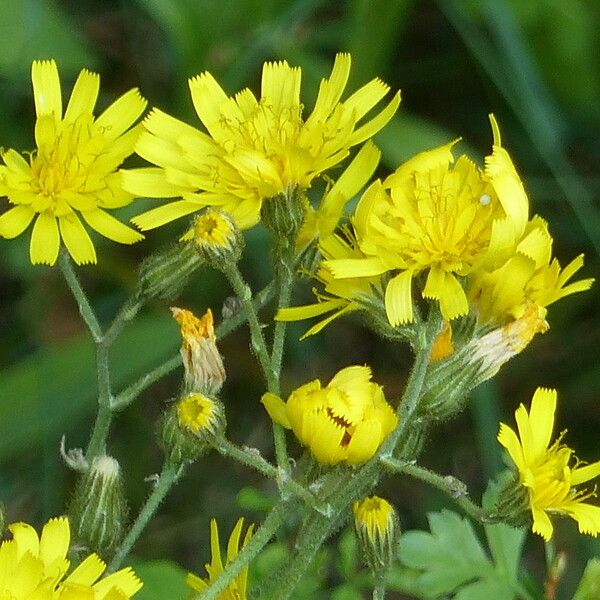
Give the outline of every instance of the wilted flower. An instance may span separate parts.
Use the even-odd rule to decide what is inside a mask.
[[[286,402],[270,392],[263,395],[262,402],[273,420],[288,429],[292,429],[302,444],[308,447],[317,461],[326,464],[348,463],[355,464],[367,461],[373,456],[389,433],[396,427],[397,416],[385,399],[381,386],[371,382],[371,369],[365,366],[352,366],[343,369],[337,373],[326,387],[322,387],[319,380],[311,381],[292,392]]]
[[[130,90],[111,105],[96,119],[93,113],[99,90],[99,76],[86,70],[80,72],[64,114],[59,76],[55,61],[33,61],[32,80],[37,118],[35,128],[36,149],[26,160],[12,148],[1,153],[4,165],[0,167],[0,194],[8,197],[9,202],[15,206],[0,216],[0,235],[6,238],[15,238],[25,231],[35,218],[30,246],[30,262],[54,265],[57,259],[61,240],[77,264],[96,263],[95,248],[80,218],[101,235],[119,243],[132,244],[144,237],[115,218],[105,211],[128,205],[135,197],[122,188],[120,175],[116,170],[132,152],[140,130],[131,127],[145,109],[146,103],[137,89]]]

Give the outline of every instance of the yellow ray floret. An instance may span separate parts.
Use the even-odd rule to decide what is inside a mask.
[[[201,131],[155,109],[144,122],[145,130],[136,146],[136,152],[156,167],[123,172],[124,185],[131,193],[169,200],[160,206],[134,218],[134,222],[143,230],[154,228],[208,206],[216,206],[232,215],[239,229],[247,229],[258,221],[262,201],[292,189],[306,190],[315,178],[347,157],[351,148],[369,139],[391,119],[399,104],[400,98],[398,93],[386,107],[373,117],[365,119],[366,114],[380,102],[390,89],[377,78],[341,102],[349,76],[351,57],[347,54],[337,54],[330,78],[322,80],[312,113],[305,119],[300,97],[301,69],[290,67],[287,62],[265,63],[263,67],[260,99],[247,88],[232,97],[228,96],[211,74],[206,72],[190,79],[189,86],[195,110],[206,131]],[[326,218],[339,212],[340,201],[335,194],[327,203]],[[353,180],[361,174],[350,174],[346,186],[355,187]],[[371,169],[373,154],[371,150],[364,169]]]
[[[373,456],[389,433],[394,429],[397,423],[397,417],[385,399],[381,386],[371,382],[371,372],[368,367],[353,366],[340,370],[326,387],[322,387],[319,380],[311,381],[292,392],[286,403],[276,395],[267,392],[261,400],[272,419],[283,426],[292,430],[301,443],[309,448],[316,460],[324,464],[335,464],[340,463],[355,464],[367,461]]]
[[[235,559],[239,552],[251,539],[254,526],[249,526],[244,537],[241,542],[244,519],[240,517],[229,538],[225,560],[222,556],[220,544],[218,526],[216,520],[212,519],[210,525],[211,532],[210,536],[211,556],[211,562],[204,565],[209,578],[203,579],[192,573],[187,574],[187,585],[196,592],[202,592],[207,589],[220,573]],[[241,571],[217,597],[221,600],[246,600],[247,596],[248,565],[241,570]]]
[[[505,424],[501,424],[498,440],[506,448],[518,471],[519,481],[528,490],[529,504],[533,519],[533,531],[548,541],[553,535],[553,526],[549,516],[552,513],[568,515],[577,521],[581,533],[597,536],[600,531],[600,507],[584,501],[596,495],[595,491],[581,491],[577,486],[593,479],[600,475],[600,461],[586,465],[576,460],[572,465],[573,450],[561,443],[562,436],[551,444],[557,400],[556,390],[538,388],[533,397],[529,414],[523,404],[518,408],[515,414],[519,434]]]
[[[118,167],[133,151],[139,132],[133,125],[145,108],[146,102],[135,88],[123,95],[96,118],[93,113],[99,91],[99,76],[86,70],[79,74],[66,109],[63,115],[60,81],[56,62],[52,61],[34,61],[32,68],[32,80],[36,112],[35,137],[37,148],[25,159],[13,149],[2,151],[3,164],[0,168],[0,195],[5,195],[14,207],[0,216],[0,236],[13,239],[21,234],[34,222],[30,246],[31,263],[55,264],[62,241],[77,264],[95,263],[97,259],[94,246],[82,222],[109,239],[124,244],[131,244],[143,238],[140,234],[117,220],[106,211],[131,203],[134,196],[122,188]]]
[[[402,165],[383,182],[376,181],[365,192],[356,210],[354,224],[357,239],[365,258],[326,261],[324,266],[330,270],[336,280],[390,273],[385,293],[385,302],[388,319],[393,326],[413,321],[412,290],[414,277],[423,271],[427,275],[421,293],[423,297],[438,301],[444,319],[451,320],[467,314],[469,306],[462,280],[479,268],[495,265],[513,251],[524,230],[529,209],[525,192],[515,195],[514,190],[522,190],[522,185],[505,150],[501,148],[497,124],[491,115],[494,137],[493,156],[488,158],[493,167],[482,171],[465,154],[454,161],[452,148],[455,142],[417,155]]]
[[[134,596],[143,586],[131,568],[124,568],[101,579],[107,565],[95,554],[90,555],[66,576],[70,561],[66,558],[70,542],[70,529],[68,520],[63,517],[48,520],[39,537],[33,527],[25,523],[14,523],[8,527],[13,539],[2,542],[0,549],[0,598],[29,598],[55,600],[87,599],[98,600],[126,600]]]

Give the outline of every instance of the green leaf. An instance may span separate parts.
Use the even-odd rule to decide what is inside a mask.
[[[361,592],[352,585],[348,583],[336,588],[331,595],[331,600],[363,600],[363,596]]]
[[[140,592],[135,596],[136,600],[162,600],[166,598],[170,600],[183,600],[188,597],[189,589],[186,585],[186,571],[178,565],[170,561],[164,560],[134,562],[132,566],[144,584]]]
[[[573,599],[574,600],[595,600],[600,597],[600,559],[594,558],[588,562],[583,575]]]
[[[515,556],[509,552],[512,547],[518,561],[521,545],[516,543],[516,535],[506,530],[492,530],[491,537],[495,546],[495,552],[503,559],[496,565],[489,559],[469,521],[449,510],[444,510],[439,513],[428,514],[431,533],[423,531],[409,531],[401,537],[399,547],[399,558],[404,565],[420,573],[414,582],[420,596],[426,598],[437,598],[446,594],[455,594],[455,600],[512,600],[515,596],[516,567],[512,567]],[[498,526],[487,526],[492,529]]]

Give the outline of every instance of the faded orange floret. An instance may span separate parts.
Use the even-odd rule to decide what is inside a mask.
[[[176,307],[170,307],[173,316],[180,325],[182,337],[185,342],[189,338],[200,338],[215,339],[214,328],[214,320],[212,312],[209,307],[204,315],[198,319],[191,311]]]
[[[450,356],[454,353],[454,348],[452,340],[452,331],[451,326],[448,321],[444,321],[442,329],[438,334],[433,342],[430,359],[431,362],[438,362]]]
[[[544,317],[546,311],[538,305],[533,303],[529,303],[521,317],[505,325],[502,329],[503,338],[508,346],[516,353],[521,352],[531,341],[537,333],[544,333],[548,331],[549,327],[548,323]]]

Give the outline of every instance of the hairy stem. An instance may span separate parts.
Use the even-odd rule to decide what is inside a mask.
[[[386,584],[386,578],[385,574],[377,574],[375,577],[375,585],[372,596],[373,600],[385,600]]]
[[[122,562],[138,539],[141,533],[160,505],[173,485],[177,482],[182,473],[182,468],[167,461],[164,465],[157,482],[125,538],[118,548],[108,568],[108,573],[113,572],[119,568]]]
[[[412,463],[406,462],[388,457],[384,457],[380,460],[385,467],[395,473],[408,475],[421,481],[441,491],[452,499],[469,517],[478,522],[485,522],[485,513],[484,509],[474,503],[468,498],[466,485],[459,480],[451,476],[442,476],[430,470],[418,466]]]

